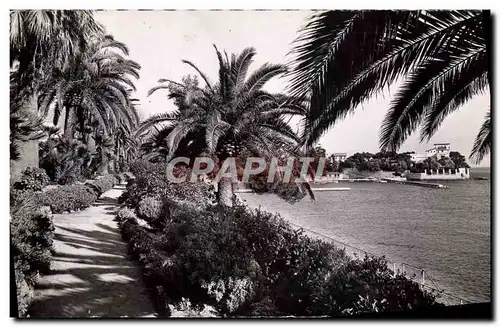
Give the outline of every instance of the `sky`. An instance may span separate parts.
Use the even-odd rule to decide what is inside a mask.
[[[291,44],[311,13],[310,11],[102,11],[95,14],[96,19],[104,25],[107,32],[128,46],[130,53],[130,59],[137,61],[141,66],[140,78],[136,84],[137,89],[136,96],[141,102],[140,111],[141,117],[146,118],[153,114],[174,110],[174,106],[166,97],[166,93],[158,92],[148,97],[147,93],[162,78],[180,81],[183,76],[196,73],[193,69],[180,61],[185,59],[194,63],[213,81],[217,80],[218,64],[217,58],[213,45],[229,53],[240,53],[245,47],[254,47],[257,52],[250,70],[267,62],[274,63],[286,63],[292,58],[286,54],[292,49]],[[363,151],[375,153],[379,151],[378,141],[381,124],[390,104],[391,98],[397,89],[396,84],[381,95],[368,100],[344,120],[336,124],[320,139],[319,143],[329,153],[345,151],[348,155]],[[428,143],[419,143],[419,132],[412,135],[399,150],[422,152],[433,147],[433,143],[450,142],[453,151],[458,151],[468,157],[475,137],[483,121],[490,104],[488,90],[483,95],[479,95],[455,112],[448,116],[437,132]],[[271,92],[284,92],[288,80],[282,78],[271,80],[264,88]],[[481,162],[480,166],[490,166],[490,155]]]

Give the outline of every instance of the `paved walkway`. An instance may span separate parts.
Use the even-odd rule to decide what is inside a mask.
[[[115,218],[116,212],[118,208],[117,199],[125,189],[124,185],[118,185],[106,192],[91,207],[76,213],[54,215],[54,222],[56,226],[54,244],[56,253],[53,258],[52,264],[53,274],[41,277],[35,293],[35,300],[30,313],[31,317],[156,317],[147,292],[143,284],[140,270],[133,262],[128,259],[126,245],[121,239]]]

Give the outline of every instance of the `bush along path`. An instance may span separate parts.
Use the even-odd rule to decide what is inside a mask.
[[[114,218],[118,209],[117,199],[122,193],[125,188],[123,184],[118,184],[110,190],[102,194],[98,200],[91,206],[83,211],[54,215],[55,232],[54,241],[54,253],[50,273],[39,278],[34,301],[29,311],[30,317],[155,317],[154,311],[142,282],[140,270],[127,257],[127,247],[122,241]]]

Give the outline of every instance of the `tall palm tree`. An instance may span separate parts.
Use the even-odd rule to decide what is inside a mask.
[[[40,110],[46,117],[53,109],[54,125],[57,125],[62,111],[65,111],[64,133],[71,138],[75,130],[68,123],[73,120],[80,128],[80,132],[84,137],[86,124],[91,116],[98,126],[107,135],[120,125],[124,125],[128,130],[139,121],[136,110],[132,110],[130,95],[130,89],[136,90],[132,78],[139,78],[140,65],[133,61],[125,58],[122,54],[128,55],[128,49],[123,43],[116,41],[109,35],[95,40],[89,46],[87,51],[80,53],[74,57],[70,64],[61,70],[54,70],[47,82],[40,95]],[[86,138],[82,137],[82,141],[86,142]]]
[[[123,56],[128,54],[128,49],[123,43],[115,41],[110,35],[96,39],[90,43],[87,50],[76,55],[64,69],[53,71],[39,97],[41,113],[46,116],[53,110],[53,122],[56,126],[64,113],[64,133],[67,138],[73,138],[76,132],[84,144],[91,144],[89,151],[94,151],[94,140],[101,132],[103,139],[112,138],[116,152],[120,152],[123,138],[130,136],[138,125],[139,118],[130,92],[136,89],[131,78],[138,78],[140,65],[133,61],[127,59]],[[111,160],[111,166],[115,165]]]
[[[370,97],[400,78],[405,78],[393,100],[383,123],[380,138],[381,149],[396,151],[411,134],[421,126],[421,141],[429,141],[445,118],[473,97],[491,88],[490,65],[491,47],[489,11],[456,11],[331,11],[314,14],[295,42],[291,89],[293,95],[310,97],[309,116],[305,125],[305,143],[312,146],[324,132]]]
[[[291,150],[298,140],[297,136],[283,118],[287,115],[305,114],[304,108],[287,96],[280,94],[272,94],[263,90],[263,86],[272,78],[287,73],[284,65],[264,64],[247,77],[249,67],[256,52],[254,48],[246,48],[239,55],[222,53],[215,47],[219,63],[218,81],[214,83],[192,62],[185,60],[183,62],[194,68],[205,83],[203,89],[192,84],[187,86],[167,80],[162,80],[165,84],[153,89],[151,93],[162,88],[170,88],[172,83],[178,87],[179,92],[170,92],[169,96],[177,100],[181,107],[170,113],[154,116],[142,123],[142,129],[164,122],[170,130],[165,139],[169,154],[167,160],[171,159],[183,143],[202,144],[204,152],[215,157],[220,164],[229,157],[238,155],[243,149],[262,154],[277,152],[283,147]],[[219,203],[230,206],[233,193],[231,178],[222,178],[218,185]]]
[[[55,67],[64,67],[73,56],[86,48],[88,39],[95,35],[102,34],[103,28],[93,19],[92,12],[79,10],[11,10],[10,15],[10,50],[11,84],[15,91],[11,93],[11,121],[27,116],[34,117],[37,113],[38,101],[37,96],[38,88],[43,85],[45,79]],[[14,173],[22,170],[28,166],[38,166],[38,158],[37,153],[38,142],[32,136],[21,142],[17,142],[18,155],[13,155],[12,168]],[[33,133],[38,133],[41,129],[32,124],[34,128]],[[12,128],[20,125],[11,122]]]
[[[82,10],[11,10],[10,15],[10,60],[11,68],[16,62],[19,80],[26,83],[20,83],[21,88],[30,87],[36,87],[39,78],[50,72],[53,67],[63,66],[69,62],[74,55],[86,49],[88,40],[94,36],[102,34],[104,28],[94,20],[92,11]]]

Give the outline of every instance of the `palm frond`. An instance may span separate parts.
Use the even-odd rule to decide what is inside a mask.
[[[231,64],[231,73],[234,83],[237,88],[242,86],[247,74],[249,67],[253,61],[252,57],[256,55],[256,51],[254,47],[250,47],[244,49],[239,55],[238,57],[234,59],[234,64]]]
[[[250,75],[245,84],[243,88],[244,92],[251,93],[259,90],[271,79],[280,75],[285,74],[288,70],[285,65],[277,64],[272,64],[266,63]]]
[[[408,79],[399,89],[383,122],[380,140],[381,149],[389,151],[397,151],[402,144],[411,133],[414,132],[423,120],[429,108],[433,108],[433,104],[438,101],[446,90],[453,87],[458,79],[470,77],[476,78],[477,73],[482,74],[481,70],[477,71],[477,65],[484,61],[484,48],[480,48],[473,51],[456,54],[447,52],[445,57],[430,59],[425,62],[409,75]],[[431,112],[427,116],[437,116],[440,112]],[[430,138],[430,135],[423,130],[423,136]]]
[[[293,52],[297,57],[297,63],[292,72],[291,90],[293,95],[301,97],[311,95],[310,112],[305,129],[307,133],[307,144],[313,144],[327,130],[360,104],[392,83],[399,77],[406,74],[424,60],[456,43],[465,42],[482,27],[478,12],[471,11],[352,11],[350,12],[329,12],[318,14],[303,31]]]
[[[212,152],[215,152],[220,139],[223,134],[232,126],[221,119],[221,116],[219,112],[216,112],[210,116],[207,121],[205,129],[205,140],[208,150]]]
[[[474,163],[479,164],[490,151],[491,147],[492,139],[491,117],[491,113],[489,110],[486,115],[485,120],[475,140],[471,153],[470,158]]]
[[[186,60],[182,60],[183,63],[187,64],[197,71],[200,76],[204,80],[206,84],[209,89],[212,89],[212,84],[208,77],[193,63],[190,61]]]
[[[177,111],[166,113],[161,113],[153,115],[147,119],[142,122],[136,132],[136,136],[142,133],[146,130],[157,124],[161,123],[170,122],[177,120]]]

